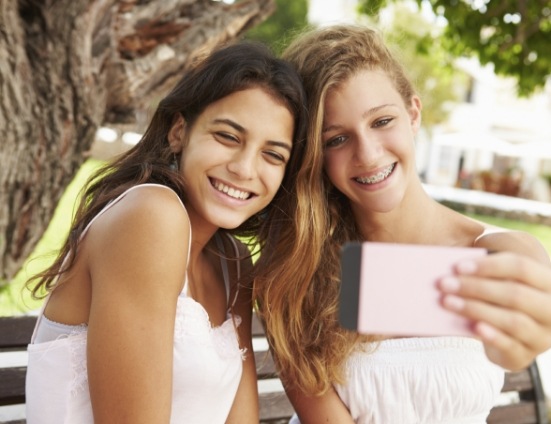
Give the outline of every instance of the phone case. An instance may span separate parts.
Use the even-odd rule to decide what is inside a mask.
[[[443,308],[440,304],[441,293],[436,286],[437,280],[444,276],[453,274],[453,265],[463,259],[475,258],[487,254],[486,249],[478,248],[414,245],[370,242],[356,242],[343,245],[341,260],[341,284],[339,314],[339,321],[343,327],[365,334],[374,334],[392,336],[408,336],[473,335],[469,320]]]

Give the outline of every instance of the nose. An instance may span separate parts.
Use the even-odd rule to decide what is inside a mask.
[[[255,178],[257,174],[257,158],[255,152],[251,149],[243,149],[235,152],[231,159],[228,163],[227,167],[230,173],[235,174],[239,179],[247,180]]]
[[[370,137],[366,134],[360,134],[357,139],[355,145],[354,158],[357,164],[365,166],[376,162],[378,158],[384,154],[384,149],[382,143],[375,137]]]

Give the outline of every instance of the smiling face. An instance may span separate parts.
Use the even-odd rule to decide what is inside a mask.
[[[193,124],[191,128],[186,127],[182,118],[176,122],[169,134],[171,145],[182,145],[180,171],[184,179],[187,199],[186,206],[192,222],[230,229],[235,228],[268,205],[280,187],[291,152],[294,127],[294,120],[290,111],[261,88],[250,88],[227,96],[209,105]]]
[[[349,199],[357,217],[359,212],[389,212],[399,205],[404,196],[411,178],[417,178],[415,166],[414,137],[420,125],[420,103],[418,97],[413,97],[411,104],[406,106],[400,95],[384,72],[377,70],[362,70],[343,83],[329,92],[326,98],[322,139],[324,146],[324,164],[326,172],[333,185]]]

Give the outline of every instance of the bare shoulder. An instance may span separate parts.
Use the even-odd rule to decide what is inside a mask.
[[[176,193],[168,188],[161,186],[143,185],[145,186],[138,186],[128,192],[106,211],[104,215],[98,219],[98,226],[104,226],[112,230],[112,226],[127,228],[134,225],[141,225],[137,228],[147,230],[148,224],[155,223],[155,229],[161,230],[166,226],[173,227],[173,230],[178,230],[172,226],[177,226],[190,223],[186,211]]]
[[[479,247],[483,247],[491,251],[502,252],[511,252],[521,254],[543,262],[549,262],[549,256],[545,249],[539,240],[533,235],[523,231],[510,230],[497,227],[488,227],[483,235],[477,239],[475,246]]]
[[[112,279],[116,277],[118,281],[127,281],[133,285],[142,283],[148,285],[160,280],[174,281],[175,290],[183,283],[187,264],[186,260],[189,247],[190,225],[188,215],[175,192],[160,186],[141,186],[130,191],[105,211],[91,227],[85,241],[91,271],[95,276],[104,275]],[[176,280],[171,276],[177,276]]]

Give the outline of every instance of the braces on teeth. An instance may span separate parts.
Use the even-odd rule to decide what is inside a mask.
[[[378,173],[372,176],[363,178],[358,178],[357,181],[366,184],[373,184],[381,181],[388,177],[392,171],[394,167],[394,165],[391,166],[385,170]]]

